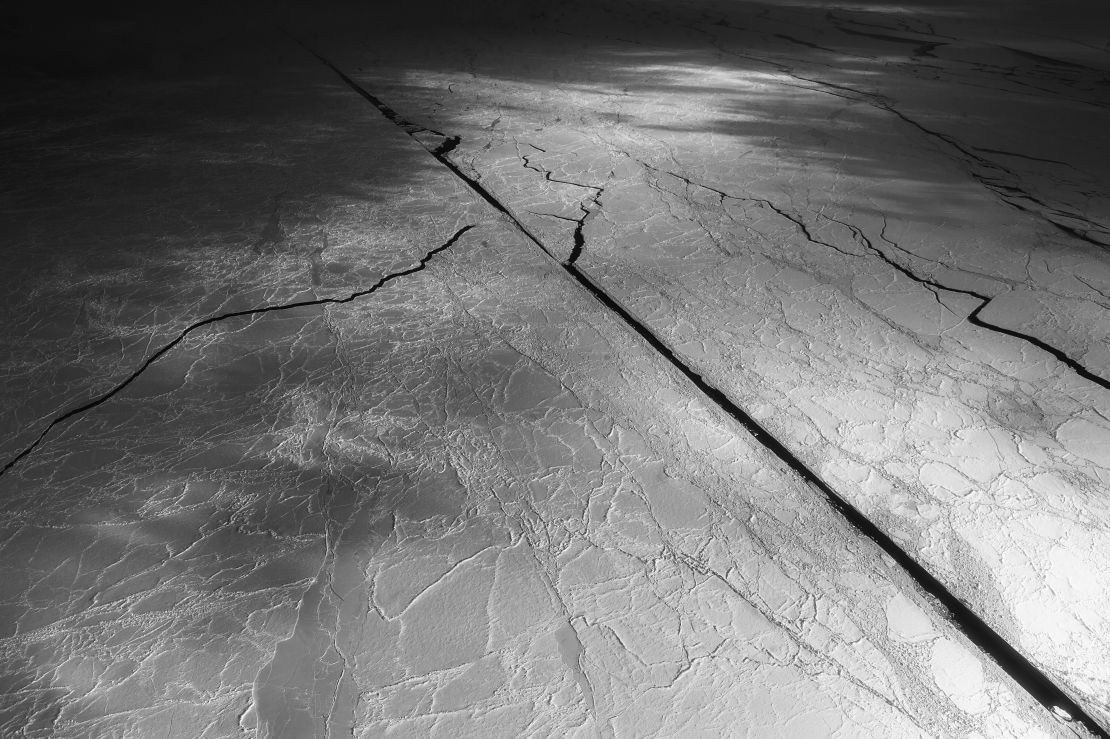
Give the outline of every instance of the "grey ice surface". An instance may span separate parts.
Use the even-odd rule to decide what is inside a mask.
[[[1110,145],[1110,27],[1083,4],[603,2],[517,5],[259,7],[90,13],[60,25],[34,12],[11,27],[0,121],[4,325],[0,327],[0,732],[15,737],[1067,737],[1110,729]]]

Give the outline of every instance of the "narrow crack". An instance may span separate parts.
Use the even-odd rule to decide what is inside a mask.
[[[860,511],[839,495],[800,459],[750,415],[681,359],[669,346],[571,261],[562,262],[503,204],[474,179],[465,174],[442,153],[429,150],[434,156],[484,200],[501,213],[546,255],[561,266],[575,280],[721,409],[803,480],[824,495],[829,504],[858,532],[873,542],[899,565],[919,587],[946,609],[951,621],[959,630],[1034,698],[1057,716],[1062,712],[1097,737],[1107,737],[1097,723],[1067,694],[985,622],[958,597]],[[352,80],[327,59],[312,51],[317,58],[331,69],[356,92],[373,103],[377,99]]]
[[[600,192],[604,191],[604,187],[553,178],[553,172],[542,167],[531,164],[530,155],[520,153],[518,147],[518,156],[522,161],[524,167],[543,175],[546,181],[580,187],[586,189],[592,189]],[[524,144],[541,153],[546,153],[546,150],[529,143]]]
[[[582,214],[578,219],[550,214],[538,214],[546,215],[575,223],[576,225],[573,235],[572,250],[565,264],[573,264],[580,258],[585,246],[584,230],[585,222],[594,211],[593,207],[601,208],[600,200],[605,190],[604,186],[592,185],[553,178],[553,172],[542,167],[531,164],[530,155],[521,153],[518,146],[517,151],[524,167],[532,171],[542,174],[547,182],[569,185],[596,191],[585,203],[580,202],[579,207]],[[539,152],[546,154],[546,150],[527,142],[526,145]]]
[[[921,276],[891,257],[874,245],[861,229],[853,224],[819,213],[820,217],[849,229],[855,241],[905,277],[925,286],[936,294],[936,289],[977,298],[981,302],[966,318],[969,323],[981,328],[1022,340],[1048,353],[1081,377],[1110,391],[1110,381],[1094,373],[1063,351],[1034,336],[991,323],[981,318],[980,314],[994,297],[972,290],[952,287]],[[642,166],[652,171],[673,177],[689,185],[717,194],[722,203],[726,199],[742,202],[753,202],[767,207],[797,226],[810,243],[831,249],[846,256],[859,258],[863,255],[847,251],[827,241],[817,238],[800,217],[784,210],[765,199],[733,195],[667,170],[659,169],[640,161]],[[884,216],[883,227],[879,235],[882,239],[900,251],[905,250],[885,236],[887,224]]]
[[[919,276],[891,259],[871,243],[859,228],[848,225],[857,237],[862,239],[866,246],[887,263],[909,278],[929,287],[967,295],[983,301],[967,317],[968,321],[976,326],[1022,340],[1050,354],[1080,376],[1110,391],[1110,381],[1092,372],[1062,351],[1033,336],[990,323],[981,318],[980,314],[994,298],[973,290],[954,288]],[[884,241],[901,250],[897,244],[885,236],[886,222],[884,217],[884,225],[879,235]]]
[[[1061,160],[1051,159],[1032,156],[1010,151],[975,146],[974,148],[978,151],[1033,161],[1061,165],[1073,169],[1078,169],[1070,164]]]
[[[776,33],[772,35],[777,38],[782,39],[794,44],[834,54],[842,53],[833,49],[799,39],[788,35]],[[873,59],[875,57],[858,55],[857,54],[845,53],[845,55],[860,58]]]
[[[957,40],[957,38],[936,33],[931,23],[926,21],[918,21],[924,30],[912,26],[905,20],[897,18],[891,18],[897,24],[893,26],[880,23],[863,21],[856,18],[842,17],[832,10],[826,12],[826,17],[837,29],[844,23],[887,31],[916,33],[922,35],[928,35],[937,38],[945,38],[951,40]],[[844,9],[851,13],[851,9]]]
[[[784,219],[790,221],[802,234],[810,242],[831,249],[847,256],[858,257],[859,255],[844,250],[835,245],[819,239],[813,234],[802,218],[779,207],[768,199],[733,195],[713,187],[697,182],[686,177],[670,171],[660,169],[640,160],[636,160],[641,166],[658,174],[665,174],[681,181],[690,186],[709,191],[717,195],[721,204],[726,200],[732,200],[745,203],[754,203],[770,210]]]
[[[993,193],[1003,202],[1021,211],[1043,220],[1065,234],[1105,250],[1110,248],[1109,244],[1090,235],[1096,233],[1110,239],[1108,228],[1077,213],[1066,212],[1045,203],[1018,185],[1007,185],[988,175],[975,171],[976,167],[1000,172],[1017,182],[1021,180],[1015,173],[1003,166],[979,155],[952,137],[928,127],[900,111],[884,96],[849,86],[800,75],[789,65],[769,59],[723,48],[710,33],[696,26],[687,26],[693,30],[710,36],[712,45],[721,53],[758,62],[772,67],[791,78],[818,87],[800,86],[804,89],[845,98],[845,92],[853,96],[846,99],[861,101],[877,109],[888,112],[929,137],[943,142],[964,156],[971,167],[969,173],[974,180]],[[737,31],[744,31],[723,19],[713,24]],[[1083,228],[1060,222],[1057,218],[1068,218],[1084,224]],[[1022,205],[1019,199],[1024,199],[1041,206],[1041,210]]]
[[[385,276],[369,287],[340,298],[322,298],[234,311],[210,317],[191,324],[183,330],[172,340],[149,357],[125,379],[110,390],[94,399],[55,418],[49,423],[36,440],[8,462],[0,470],[0,476],[4,475],[39,446],[53,429],[88,411],[100,406],[125,389],[159,359],[178,345],[190,334],[201,328],[229,319],[311,306],[348,303],[371,294],[396,279],[422,271],[433,257],[454,245],[464,234],[476,226],[468,225],[459,229],[444,243],[426,253],[415,266]]]
[[[1008,184],[983,172],[976,172],[974,165],[969,172],[973,179],[987,189],[993,192],[1005,203],[1018,210],[1040,218],[1064,233],[1103,249],[1109,249],[1110,245],[1091,236],[1091,232],[1106,233],[1105,227],[1078,214],[1063,211],[1050,205],[1019,186]],[[994,170],[1017,181],[1019,177],[1006,167],[982,157],[952,137],[930,128],[911,118],[895,108],[888,102],[876,99],[876,106],[891,113],[928,136],[944,142],[965,156],[973,164],[985,170]],[[1087,231],[1061,222],[1051,216],[1073,219],[1087,225]],[[1022,198],[1036,205],[1041,209],[1029,207],[1021,203]]]
[[[1031,335],[988,322],[980,317],[980,314],[994,298],[974,290],[952,287],[918,275],[913,271],[891,258],[872,243],[859,227],[822,214],[825,219],[838,223],[849,229],[856,241],[880,258],[884,262],[906,277],[927,287],[936,294],[936,289],[970,296],[982,302],[966,317],[969,323],[984,329],[1022,340],[1048,353],[1081,377],[1110,391],[1110,381],[1095,374],[1061,350]],[[884,225],[880,235],[882,239],[896,248],[902,248],[885,236],[886,222],[884,217]]]

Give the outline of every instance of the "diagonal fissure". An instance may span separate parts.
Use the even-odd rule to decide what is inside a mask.
[[[1102,249],[1110,249],[1110,245],[1092,234],[1098,234],[1103,239],[1110,238],[1110,234],[1105,226],[1077,213],[1063,211],[1043,201],[1018,184],[1008,184],[986,172],[997,172],[1017,183],[1021,180],[1014,172],[999,164],[983,157],[948,134],[932,129],[895,107],[889,99],[877,93],[800,74],[789,64],[723,47],[710,32],[698,26],[687,26],[692,30],[709,36],[714,47],[723,54],[764,64],[799,82],[809,84],[797,85],[802,89],[860,102],[893,115],[931,139],[939,141],[956,151],[968,166],[971,178],[995,195],[1004,203],[1041,220],[1067,235]],[[722,20],[712,24],[736,31],[745,30]],[[1082,224],[1082,228],[1060,220],[1066,219]],[[1023,199],[1040,207],[1033,208],[1023,204]]]
[[[900,274],[932,291],[936,295],[938,290],[965,295],[981,302],[965,317],[968,322],[980,328],[1021,340],[1049,354],[1081,377],[1110,391],[1110,381],[1096,374],[1062,350],[1034,336],[987,321],[980,316],[994,297],[977,291],[949,286],[918,274],[913,270],[890,256],[874,244],[859,227],[851,223],[820,213],[820,217],[847,228],[856,242]],[[727,199],[739,202],[751,202],[768,208],[796,226],[810,243],[834,250],[846,256],[858,258],[863,255],[850,252],[816,236],[802,218],[783,209],[766,199],[737,196],[670,171],[659,169],[640,161],[642,166],[656,173],[669,175],[691,186],[716,194],[722,203]],[[879,237],[900,251],[905,251],[886,236],[886,219]]]
[[[191,334],[200,329],[230,319],[253,316],[304,307],[348,303],[373,293],[396,279],[422,271],[433,257],[454,245],[473,225],[468,225],[459,229],[444,243],[428,252],[412,267],[386,275],[369,287],[340,298],[321,298],[240,310],[212,316],[196,322],[183,329],[178,335],[151,355],[127,377],[107,392],[80,406],[73,408],[51,420],[36,440],[8,462],[0,470],[0,476],[4,475],[36,449],[54,429],[103,404],[122,391],[140,377],[148,368],[181,343]]]

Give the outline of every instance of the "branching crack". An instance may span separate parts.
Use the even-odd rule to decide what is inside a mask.
[[[844,250],[835,245],[817,238],[802,218],[779,207],[768,199],[732,195],[716,188],[694,181],[686,177],[670,171],[659,169],[645,162],[637,160],[641,166],[658,174],[666,174],[679,180],[690,186],[709,191],[717,195],[721,204],[728,200],[745,203],[752,203],[766,208],[793,224],[809,242],[837,251],[847,256],[859,257],[859,255]]]
[[[853,224],[819,213],[818,216],[847,228],[857,243],[904,276],[924,286],[936,295],[939,290],[970,296],[980,301],[979,305],[966,317],[968,322],[981,328],[1022,340],[1050,354],[1081,377],[1110,391],[1110,381],[1094,373],[1063,351],[1031,335],[988,322],[981,317],[981,313],[994,298],[974,290],[952,287],[920,275],[876,247],[861,229]],[[750,202],[765,206],[797,226],[807,240],[811,243],[831,249],[846,256],[859,258],[863,255],[845,250],[814,235],[802,218],[784,210],[765,199],[737,196],[695,181],[681,175],[640,162],[642,166],[657,173],[669,175],[687,184],[716,194],[722,203],[727,199],[742,202]],[[885,218],[879,237],[896,249],[905,251],[886,236],[887,224]]]
[[[1094,734],[1104,736],[1097,724],[1082,708],[915,559],[900,547],[886,533],[837,493],[800,459],[750,415],[678,356],[666,343],[635,317],[590,276],[571,261],[562,262],[503,204],[473,178],[464,173],[444,155],[432,151],[433,155],[484,200],[505,216],[546,255],[562,266],[564,270],[715,404],[809,485],[824,495],[829,504],[859,533],[873,542],[903,568],[915,583],[947,610],[954,625],[1046,708],[1062,710]],[[316,54],[321,61],[331,68],[354,90],[373,103],[376,99],[324,58]]]
[[[889,99],[881,95],[849,86],[804,76],[798,73],[789,65],[769,59],[724,48],[712,38],[713,46],[721,53],[758,62],[772,67],[792,79],[809,84],[800,87],[813,91],[862,102],[893,115],[929,137],[942,142],[956,150],[970,166],[969,173],[974,180],[995,194],[1004,203],[1047,222],[1063,233],[1103,249],[1110,249],[1110,244],[1092,235],[1097,234],[1110,241],[1110,229],[1077,213],[1063,211],[1042,201],[1027,190],[1015,184],[1006,184],[998,175],[986,174],[982,170],[998,173],[1016,183],[1021,179],[1012,171],[997,163],[984,158],[952,137],[928,127],[897,109]],[[735,30],[743,30],[722,20],[712,24]],[[696,26],[689,26],[693,30],[712,36],[709,32]],[[1032,208],[1023,204],[1022,199],[1035,204],[1041,208]],[[1082,228],[1059,220],[1066,219],[1082,224]]]
[[[585,222],[591,214],[601,207],[600,199],[605,190],[604,186],[592,185],[554,178],[552,171],[532,163],[529,155],[521,153],[518,145],[518,155],[522,161],[524,167],[543,175],[546,181],[593,190],[593,195],[585,202],[578,203],[582,215],[578,218],[571,218],[550,214],[538,214],[546,215],[575,223],[576,227],[573,233],[573,246],[566,263],[573,264],[580,258],[585,245],[585,240],[583,232]],[[546,153],[546,150],[532,144],[526,144],[537,152]]]
[[[444,243],[426,253],[413,267],[386,275],[369,287],[352,293],[343,298],[322,298],[241,310],[209,317],[189,325],[172,340],[150,356],[124,380],[102,395],[53,419],[42,432],[36,440],[0,469],[0,476],[5,474],[40,445],[52,430],[76,417],[101,405],[122,391],[139,377],[159,359],[181,343],[187,336],[204,327],[234,318],[251,316],[303,307],[347,303],[369,295],[396,279],[422,271],[433,257],[451,247],[468,231],[475,225],[468,225],[459,229]]]
[[[985,321],[980,315],[994,297],[972,290],[952,287],[921,276],[893,259],[873,244],[858,226],[826,216],[822,216],[848,228],[859,243],[901,274],[931,290],[935,295],[939,289],[976,298],[980,303],[967,317],[968,322],[981,328],[1022,340],[1048,353],[1081,377],[1110,391],[1110,381],[1095,374],[1061,350],[1033,336]],[[896,248],[901,248],[885,235],[886,219],[879,237]]]
[[[524,167],[543,175],[546,181],[561,184],[570,185],[602,192],[604,187],[597,186],[566,180],[558,179],[553,177],[553,172],[542,167],[535,165],[531,162],[530,157],[535,155],[520,154],[518,146],[518,154],[522,161]],[[527,143],[526,145],[538,152],[546,153],[546,149]]]
[[[1019,178],[1015,173],[999,164],[982,157],[952,137],[927,127],[893,107],[889,102],[879,100],[875,106],[891,113],[928,136],[944,142],[964,156],[972,166],[969,172],[974,180],[997,195],[1003,202],[1018,210],[1040,218],[1064,233],[1103,249],[1110,248],[1108,244],[1093,237],[1092,232],[1106,234],[1106,228],[1078,214],[1063,211],[1045,202],[1023,188],[1005,182],[1004,177],[1016,182]],[[1085,229],[1060,222],[1060,218],[1070,219],[1085,224]],[[1034,204],[1040,208],[1033,208],[1023,204],[1023,200]],[[993,171],[1000,175],[987,174]]]

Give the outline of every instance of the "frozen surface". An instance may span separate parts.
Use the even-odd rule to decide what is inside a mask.
[[[141,71],[93,68],[91,81],[41,63],[4,98],[4,323],[0,343],[0,735],[36,737],[1084,736],[1027,678],[1037,670],[1098,724],[1109,727],[1110,461],[1110,145],[1105,138],[1110,57],[1091,25],[1031,11],[1000,23],[981,5],[809,7],[702,1],[443,10],[436,19],[345,8],[281,16],[285,30],[239,21],[227,38],[195,40]],[[1024,673],[924,592],[923,578],[882,551],[902,552],[1029,665]],[[855,526],[813,481],[818,479],[879,532]]]

